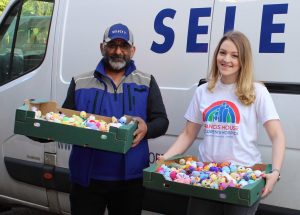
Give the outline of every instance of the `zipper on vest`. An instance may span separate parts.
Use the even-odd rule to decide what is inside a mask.
[[[117,88],[114,88],[114,100],[117,101]]]
[[[128,99],[129,107],[129,111],[132,111],[132,105],[131,94],[131,90],[129,85],[127,85],[128,93]]]
[[[93,109],[92,113],[94,113],[95,115],[96,106],[99,92],[97,91],[96,90],[96,95],[95,96],[93,105]]]

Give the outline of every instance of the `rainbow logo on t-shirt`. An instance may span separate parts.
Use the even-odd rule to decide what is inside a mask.
[[[239,124],[240,120],[240,115],[238,110],[235,104],[229,101],[223,100],[221,101],[219,101],[215,102],[208,107],[203,113],[203,121],[206,122],[215,122],[232,123]]]

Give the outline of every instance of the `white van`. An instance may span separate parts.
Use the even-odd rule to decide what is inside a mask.
[[[298,109],[300,105],[300,42],[299,38],[300,32],[299,22],[300,1],[292,0],[191,0],[187,1],[177,0],[129,0],[125,1],[119,0],[11,0],[0,19],[0,145],[0,202],[25,205],[60,214],[68,214],[70,210],[68,195],[69,188],[68,175],[68,159],[71,146],[60,142],[44,143],[36,142],[24,136],[14,134],[14,123],[15,111],[25,98],[41,98],[49,100],[55,100],[61,105],[65,98],[69,82],[72,76],[95,69],[101,55],[99,47],[105,28],[120,21],[133,30],[137,50],[134,59],[139,69],[154,75],[161,89],[170,121],[170,125],[166,135],[150,142],[151,153],[149,155],[152,162],[172,144],[185,123],[183,116],[191,98],[200,80],[207,76],[214,48],[225,31],[232,29],[244,32],[251,40],[255,63],[255,79],[265,82],[271,93],[281,118],[287,138],[287,145],[285,161],[282,170],[282,178],[270,196],[262,200],[259,210],[264,214],[300,214],[300,174],[298,166],[300,162],[300,133],[299,127],[300,117]],[[169,195],[157,192],[147,191],[144,210],[165,214],[184,214],[188,206],[188,199],[181,196]],[[265,132],[261,129],[259,147],[266,163],[271,163],[271,144]],[[186,152],[197,156],[197,142]]]

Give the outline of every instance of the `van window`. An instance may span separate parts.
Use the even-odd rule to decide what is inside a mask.
[[[48,37],[54,4],[54,0],[25,0],[23,4],[21,4],[22,1],[17,2],[6,15],[0,27],[0,86],[13,80],[31,71],[40,65],[44,58],[46,51]]]

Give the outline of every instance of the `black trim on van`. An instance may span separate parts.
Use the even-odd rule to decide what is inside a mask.
[[[70,189],[69,174],[69,170],[65,168],[57,167],[52,166],[24,160],[8,157],[4,157],[4,162],[7,170],[10,176],[16,180],[37,186],[62,192],[69,193]],[[53,175],[53,179],[46,179],[42,176],[46,173],[49,173]]]
[[[188,214],[189,208],[189,197],[181,195],[172,194],[170,193],[153,190],[146,189],[145,196],[144,194],[143,209],[145,210],[165,214],[179,215]],[[256,213],[256,215],[294,215],[298,214],[299,215],[300,211],[291,209],[274,206],[262,204],[260,204]]]
[[[300,83],[293,83],[275,82],[264,82],[265,86],[266,86],[270,93],[288,94],[300,94]]]
[[[271,93],[288,94],[300,94],[300,83],[296,83],[280,82],[269,82],[265,81],[267,82],[263,82],[269,91]],[[206,79],[200,79],[198,86],[199,86],[207,82]]]
[[[10,176],[16,180],[27,183],[33,185],[62,192],[69,193],[70,191],[69,170],[65,168],[55,167],[38,163],[23,160],[9,157],[4,157],[5,165]],[[189,202],[189,197],[170,193],[146,189],[143,202],[143,209],[148,211],[160,213],[164,214],[181,215],[186,214],[188,210]],[[295,215],[300,213],[300,211],[296,210],[279,207],[268,205],[260,204],[257,211],[256,215]],[[47,180],[43,178],[43,173],[52,173],[54,177],[52,180]]]

